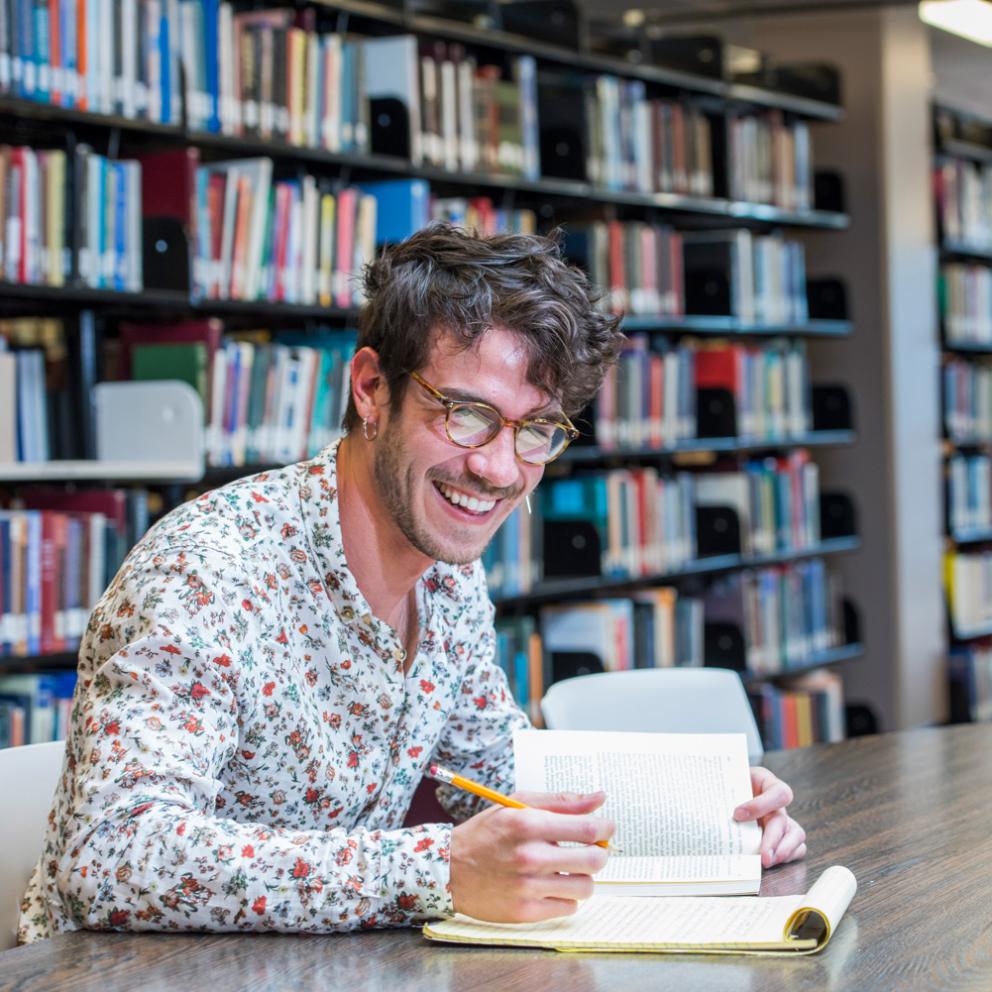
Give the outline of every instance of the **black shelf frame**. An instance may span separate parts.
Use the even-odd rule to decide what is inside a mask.
[[[603,591],[611,592],[675,582],[693,577],[743,569],[782,564],[821,556],[854,552],[861,548],[861,539],[855,535],[828,539],[808,548],[790,550],[767,555],[748,555],[734,554],[716,555],[693,560],[676,569],[644,576],[609,577],[600,575],[549,580],[538,584],[529,592],[512,596],[491,596],[497,608],[507,609],[512,608],[522,609],[551,601],[591,596]]]
[[[852,444],[856,441],[856,432],[852,430],[823,430],[786,438],[756,438],[732,437],[691,439],[660,448],[635,448],[603,449],[597,446],[573,445],[562,454],[560,461],[564,463],[579,464],[611,462],[620,459],[670,458],[685,454],[726,453],[747,453],[809,447],[844,446]]]
[[[942,351],[949,354],[960,355],[967,357],[986,356],[992,356],[992,341],[986,342],[972,342],[968,341],[958,342],[950,342],[945,339],[942,344]]]
[[[950,531],[948,535],[949,540],[956,545],[978,544],[992,542],[992,527],[986,527],[984,528],[960,528]]]
[[[862,642],[852,642],[822,651],[810,653],[802,664],[792,665],[775,672],[757,673],[746,671],[740,673],[743,681],[748,685],[784,680],[816,670],[826,666],[844,662],[863,656],[865,648]]]
[[[687,314],[680,316],[626,315],[623,320],[623,329],[628,332],[661,333],[672,333],[698,335],[747,337],[763,337],[792,336],[842,338],[850,335],[853,330],[853,321],[847,320],[811,319],[802,323],[779,324],[759,324],[742,321],[735,317]]]
[[[942,260],[965,260],[992,263],[992,246],[988,246],[973,244],[967,242],[944,239],[940,248]]]

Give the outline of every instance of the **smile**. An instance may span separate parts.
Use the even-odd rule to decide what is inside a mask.
[[[434,482],[435,487],[448,502],[468,513],[478,515],[483,515],[491,511],[496,504],[495,500],[481,499],[453,488],[444,483]]]

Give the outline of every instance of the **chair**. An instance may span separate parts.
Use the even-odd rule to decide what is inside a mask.
[[[713,733],[742,732],[746,734],[749,757],[752,763],[760,762],[763,754],[761,739],[742,681],[735,671],[717,668],[658,668],[594,674],[566,679],[551,686],[540,703],[545,725],[550,729]]]
[[[19,906],[34,867],[41,854],[48,816],[64,759],[65,741],[0,748],[0,792],[6,812],[0,836],[0,951],[15,945]]]

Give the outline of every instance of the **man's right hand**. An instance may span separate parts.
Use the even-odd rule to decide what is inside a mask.
[[[453,828],[450,858],[451,887],[454,910],[481,920],[515,923],[539,921],[576,913],[578,902],[593,895],[592,876],[605,866],[609,853],[595,843],[612,837],[615,827],[611,821],[589,815],[606,801],[604,792],[585,795],[536,793],[517,793],[513,796],[534,809],[490,808]],[[557,842],[580,842],[582,847],[559,847]]]

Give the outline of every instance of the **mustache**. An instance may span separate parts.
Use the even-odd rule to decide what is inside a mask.
[[[469,479],[454,479],[432,474],[429,477],[432,482],[446,484],[456,488],[471,492],[486,499],[503,500],[516,498],[524,492],[524,486],[515,486],[503,488],[494,488],[478,481]]]

